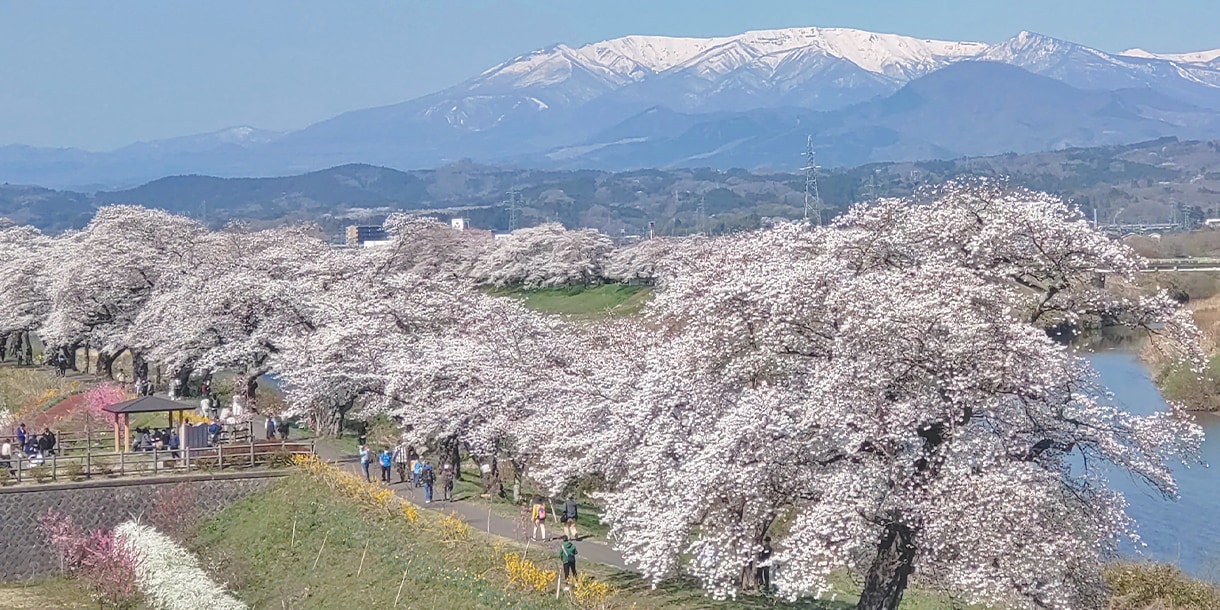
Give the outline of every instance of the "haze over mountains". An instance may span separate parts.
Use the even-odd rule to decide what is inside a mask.
[[[105,153],[12,146],[0,147],[0,181],[82,189],[124,187],[167,175],[193,173],[226,176],[287,175],[350,163],[367,163],[402,169],[436,167],[459,160],[542,168],[736,167],[789,171],[799,167],[806,138],[812,134],[822,166],[851,166],[869,162],[935,159],[1128,143],[1168,136],[1192,139],[1220,138],[1220,50],[1162,56],[1135,48],[1117,55],[1024,31],[998,44],[935,41],[837,28],[792,28],[718,38],[624,37],[575,48],[560,44],[511,59],[452,88],[399,104],[350,112],[290,133],[265,132],[250,127],[133,145]]]

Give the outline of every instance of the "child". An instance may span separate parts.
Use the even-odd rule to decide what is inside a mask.
[[[570,578],[574,578],[577,576],[576,561],[577,550],[573,542],[566,535],[561,538],[562,542],[559,553],[563,569],[563,576],[565,583]],[[565,590],[569,589],[565,584]]]
[[[381,468],[381,481],[388,486],[391,483],[390,476],[392,456],[388,447],[385,447],[378,457]]]
[[[421,478],[423,470],[423,464],[422,460],[417,459],[413,461],[412,470],[413,482],[415,487],[420,488],[422,483]]]

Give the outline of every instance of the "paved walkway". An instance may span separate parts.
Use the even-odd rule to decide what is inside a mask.
[[[520,541],[520,534],[514,520],[494,513],[486,506],[457,500],[452,502],[436,501],[425,505],[423,489],[414,487],[410,482],[403,484],[395,482],[390,486],[399,496],[427,510],[456,514],[473,528],[515,541]],[[577,542],[578,555],[581,560],[599,563],[623,569],[628,569],[621,555],[607,544],[596,541],[586,540]],[[335,463],[342,468],[363,476],[357,456],[344,454],[325,443],[317,443],[315,447],[320,458]],[[562,535],[562,525],[548,522],[548,535]],[[256,415],[255,429],[260,435],[265,425],[265,418]],[[530,543],[535,545],[546,544],[558,552],[558,539],[546,542]],[[380,467],[374,463],[370,471],[379,477]],[[397,471],[391,474],[393,481],[397,481]],[[435,490],[434,499],[440,491]]]

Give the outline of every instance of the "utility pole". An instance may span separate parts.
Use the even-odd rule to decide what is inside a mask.
[[[817,227],[822,225],[822,205],[819,194],[816,176],[817,165],[812,142],[812,134],[807,137],[807,147],[802,156],[805,157],[806,162],[803,169],[805,173],[804,212],[804,217],[807,222],[812,211]]]

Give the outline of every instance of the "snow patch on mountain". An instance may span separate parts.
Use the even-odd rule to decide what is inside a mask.
[[[1220,59],[1220,49],[1186,53],[1172,54],[1159,54],[1150,52],[1140,48],[1134,48],[1122,52],[1118,55],[1146,59],[1156,59],[1181,63],[1199,64],[1212,62]]]

